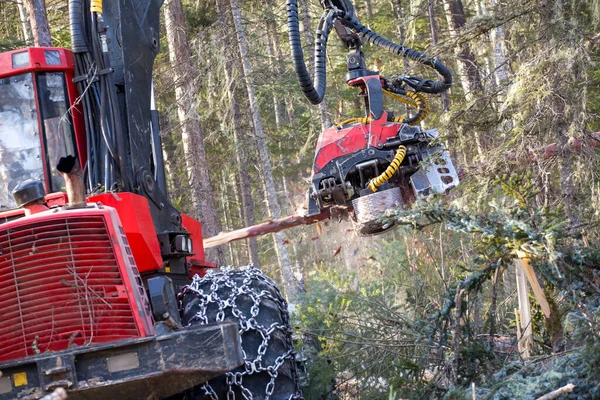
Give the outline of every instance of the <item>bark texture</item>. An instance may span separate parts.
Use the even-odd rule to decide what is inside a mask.
[[[248,143],[248,136],[244,131],[244,127],[242,121],[242,114],[239,102],[240,90],[236,77],[241,74],[241,67],[238,61],[239,57],[231,57],[226,61],[226,66],[224,71],[226,83],[227,95],[231,105],[231,112],[233,128],[233,138],[235,149],[235,154],[236,168],[238,172],[237,187],[237,191],[239,195],[241,214],[244,226],[251,226],[255,224],[255,219],[254,202],[252,198],[251,187],[251,179],[248,169],[248,163],[249,159],[247,149]],[[232,39],[229,34],[228,23],[228,5],[225,0],[217,0],[216,3],[220,18],[222,43],[224,48],[233,48]],[[251,237],[246,240],[249,260],[254,266],[260,267],[260,262],[258,247],[257,238]]]
[[[170,60],[173,69],[178,115],[181,126],[183,149],[193,207],[197,217],[203,223],[203,236],[208,237],[213,236],[220,231],[208,170],[207,161],[199,115],[197,108],[196,95],[198,91],[197,71],[191,68],[192,63],[190,59],[189,46],[185,25],[181,0],[167,0],[166,4],[163,6]],[[222,249],[216,249],[206,253],[208,260],[221,264],[224,262]]]
[[[23,3],[28,12],[33,39],[34,46],[39,47],[52,47],[52,43],[47,15],[45,0],[23,0]]]
[[[458,59],[458,64],[459,78],[463,86],[467,100],[470,101],[474,96],[483,92],[483,88],[475,56],[468,44],[463,43],[456,46],[456,55]],[[461,33],[466,23],[466,17],[461,0],[443,0],[444,8],[448,25],[450,36],[453,41],[458,41]]]
[[[33,37],[31,25],[29,21],[29,16],[25,6],[23,0],[17,0],[17,6],[19,14],[19,17],[22,29],[24,41],[28,44],[33,44]]]
[[[432,45],[435,46],[438,44],[439,40],[438,26],[435,17],[435,4],[434,0],[428,0],[428,17],[430,25],[431,39]],[[449,107],[448,94],[446,91],[441,94],[442,108],[442,112],[447,111]],[[402,1],[398,0],[398,4],[399,14],[401,17],[402,10],[401,6],[401,2]]]

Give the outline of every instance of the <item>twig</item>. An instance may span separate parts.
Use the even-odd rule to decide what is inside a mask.
[[[570,383],[560,388],[540,397],[536,400],[551,400],[555,399],[564,394],[570,392],[574,389],[574,385]]]

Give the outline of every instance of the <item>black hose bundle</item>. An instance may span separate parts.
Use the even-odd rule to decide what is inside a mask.
[[[317,104],[321,103],[324,97],[326,88],[326,50],[328,37],[333,27],[333,12],[331,11],[325,13],[321,18],[317,31],[314,50],[315,57],[314,64],[314,70],[315,82],[312,80],[305,63],[299,26],[298,5],[297,0],[287,0],[287,17],[288,31],[292,54],[292,59],[296,74],[302,90],[307,99],[313,104]]]
[[[341,10],[336,7],[326,9],[319,23],[314,48],[315,57],[314,68],[314,84],[307,69],[302,48],[299,25],[298,6],[297,0],[287,0],[287,24],[294,68],[302,90],[306,98],[313,104],[318,104],[322,102],[326,89],[326,50],[328,37],[333,27],[334,22],[339,21],[357,35],[372,44],[382,48],[396,55],[416,61],[437,71],[441,76],[443,80],[435,81],[411,77],[404,77],[404,81],[418,92],[431,93],[442,93],[452,85],[452,76],[448,68],[438,60],[430,57],[418,51],[402,46],[382,37],[363,25],[357,20],[352,11],[351,5],[347,6],[347,10]]]
[[[69,13],[72,48],[74,53],[77,81],[85,123],[87,147],[87,163],[84,167],[88,192],[92,193],[100,188],[108,192],[118,186],[130,191],[131,185],[126,162],[126,151],[120,113],[107,52],[103,43],[106,28],[99,13],[91,11],[90,0],[69,0]]]
[[[393,54],[404,57],[436,70],[442,77],[441,81],[433,81],[429,80],[412,78],[414,81],[407,81],[408,84],[414,87],[416,91],[433,94],[442,93],[452,86],[452,76],[450,70],[436,58],[432,58],[421,52],[402,46],[382,37],[363,25],[353,16],[342,11],[338,11],[336,14],[344,25],[366,40],[373,45],[377,46],[384,49]]]

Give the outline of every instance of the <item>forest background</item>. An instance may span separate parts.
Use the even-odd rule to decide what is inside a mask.
[[[208,250],[208,257],[222,265],[240,266],[252,262],[278,281],[292,304],[299,351],[306,356],[306,399],[425,399],[534,399],[570,383],[576,387],[563,398],[600,398],[600,255],[598,251],[600,190],[598,154],[599,107],[600,0],[356,0],[358,18],[381,35],[440,58],[452,69],[456,83],[447,94],[430,98],[434,110],[422,126],[439,130],[461,172],[462,184],[447,196],[419,202],[410,210],[397,210],[392,217],[401,228],[373,238],[356,238],[349,222],[331,221]],[[346,66],[343,45],[331,37],[328,55],[328,93],[322,106],[308,106],[295,80],[287,38],[284,0],[165,0],[161,48],[155,67],[155,84],[171,201],[180,209],[202,219],[205,237],[302,211],[309,182],[314,148],[320,130],[351,117],[362,116],[361,98],[343,82]],[[30,45],[70,46],[67,0],[4,0],[0,2],[0,52]],[[521,327],[515,272],[524,252],[531,263],[550,309],[549,318],[533,294],[529,296],[532,324]],[[364,45],[368,66],[388,77],[395,74],[428,75],[416,65]],[[300,0],[305,54],[312,55],[313,31],[322,10],[318,1]]]

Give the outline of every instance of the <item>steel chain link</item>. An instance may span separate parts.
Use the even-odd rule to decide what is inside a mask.
[[[238,388],[244,400],[255,400],[251,390],[243,386],[243,377],[264,372],[269,373],[270,379],[265,388],[265,400],[270,400],[273,394],[280,367],[288,360],[295,364],[295,355],[293,348],[287,303],[273,281],[252,265],[234,269],[230,267],[225,267],[216,272],[209,273],[204,277],[194,276],[192,283],[184,288],[181,298],[190,293],[195,294],[199,300],[197,304],[199,310],[189,323],[209,324],[207,312],[209,304],[215,304],[219,307],[215,320],[219,322],[225,319],[225,311],[230,309],[231,313],[238,321],[241,336],[246,332],[254,330],[259,333],[262,338],[255,359],[249,361],[246,352],[242,349],[245,362],[243,372],[226,372],[227,400],[236,400],[234,387]],[[270,337],[276,330],[285,333],[288,351],[277,357],[272,365],[263,365],[265,355],[268,349]],[[270,300],[278,306],[282,319],[282,323],[275,322],[267,327],[260,325],[256,319],[260,311],[260,305],[263,300]],[[236,300],[240,295],[247,295],[252,301],[249,318],[239,309]],[[252,281],[259,281],[275,288],[275,296],[265,289],[257,294],[251,287]],[[206,398],[210,400],[220,400],[211,385],[207,382],[202,387]],[[300,393],[300,383],[296,373],[295,378],[295,394],[290,395],[289,400],[304,400]],[[221,298],[217,291],[223,286],[229,289],[227,298]],[[243,277],[241,284],[231,277],[231,271],[235,271]],[[210,291],[206,294],[203,289],[210,282]]]

